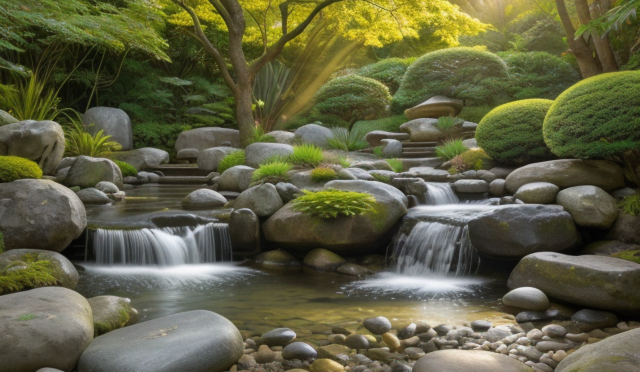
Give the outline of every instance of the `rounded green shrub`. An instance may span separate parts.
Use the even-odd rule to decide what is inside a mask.
[[[543,133],[545,142],[554,154],[560,157],[587,159],[601,159],[620,155],[628,150],[640,149],[640,71],[626,71],[599,75],[582,81],[569,88],[559,96],[549,110],[544,121]]]
[[[120,169],[123,177],[129,177],[127,176],[136,177],[138,172],[136,168],[129,164],[125,162],[117,160],[113,160],[114,162]]]
[[[337,78],[328,82],[319,89],[314,98],[316,104],[314,109],[323,114],[336,116],[349,123],[366,118],[378,118],[382,116],[386,113],[387,107],[391,99],[388,88],[384,85],[376,80],[353,74],[346,76]]]
[[[413,61],[413,59],[387,58],[373,64],[362,67],[357,72],[358,75],[376,80],[388,87],[391,94],[394,94],[398,89],[401,83],[403,77],[407,69]]]
[[[15,156],[0,156],[0,183],[10,182],[21,179],[40,179],[42,176],[42,171],[36,163],[27,159]]]
[[[554,101],[542,99],[530,99],[508,103],[497,107],[488,113],[480,122],[476,130],[475,137],[479,146],[492,158],[498,162],[510,164],[521,164],[552,159],[553,155],[545,144],[542,133],[542,126],[547,112],[552,105]]]
[[[219,173],[222,173],[228,169],[235,166],[240,165],[245,165],[245,150],[238,150],[230,153],[223,158],[219,163],[217,168]]]
[[[490,102],[497,93],[502,91],[501,83],[507,76],[507,69],[504,61],[494,54],[489,52],[467,47],[457,47],[430,52],[419,58],[407,69],[399,89],[393,99],[392,108],[393,113],[399,113],[437,95],[466,100],[466,105],[479,105]]]

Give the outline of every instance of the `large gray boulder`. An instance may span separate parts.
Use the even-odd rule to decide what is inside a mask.
[[[2,332],[0,339],[0,347],[2,357],[0,363],[0,372],[32,372],[45,367],[55,368],[65,371],[73,370],[86,347],[92,342],[94,333],[91,307],[85,298],[73,290],[60,287],[46,287],[0,296],[0,321]]]
[[[249,209],[234,209],[230,215],[228,226],[229,228],[229,233],[234,252],[239,253],[246,252],[250,253],[257,252],[260,247],[260,221],[254,212]]]
[[[610,161],[598,160],[588,160],[562,159],[530,164],[515,170],[508,175],[505,181],[507,190],[513,194],[522,186],[529,183],[538,182],[549,182],[563,189],[570,187],[586,185],[597,186],[609,192],[625,187],[624,176],[622,170],[618,165]]]
[[[534,205],[508,205],[498,207],[475,218],[469,222],[469,236],[472,244],[479,253],[497,257],[519,258],[535,252],[546,251],[558,252],[575,246],[580,240],[571,216],[561,208],[556,206]]]
[[[252,176],[255,170],[255,169],[248,166],[240,165],[229,168],[224,171],[219,178],[218,181],[219,190],[224,191],[229,191],[242,192],[249,188],[252,181]]]
[[[616,220],[610,230],[607,238],[630,244],[640,244],[640,216],[634,216],[620,212]]]
[[[213,127],[205,127],[203,128],[198,128],[182,132],[178,137],[175,144],[176,151],[179,151],[183,149],[195,149],[202,151],[209,148],[223,146],[227,146],[236,148],[240,148],[240,138],[238,130],[225,128]]]
[[[111,160],[104,158],[96,158],[85,156],[78,156],[71,166],[64,182],[67,186],[78,186],[82,188],[86,188],[93,187],[101,181],[107,181],[113,183],[120,189],[123,187],[123,177],[120,168]]]
[[[420,119],[415,119],[401,125],[399,128],[400,132],[408,133],[412,142],[436,142],[442,140],[445,134],[436,127],[437,119],[427,118],[418,118]]]
[[[27,120],[11,124],[0,126],[0,156],[16,156],[25,158],[33,161],[38,164],[45,175],[53,175],[57,167],[63,156],[65,148],[65,143],[64,132],[62,128],[58,123],[51,121],[41,121]]]
[[[514,196],[516,198],[527,204],[553,204],[559,191],[559,187],[551,183],[545,182],[535,182],[521,186],[516,192]]]
[[[575,304],[593,308],[630,313],[640,313],[640,293],[637,289],[640,285],[640,265],[629,261],[610,257],[590,255],[582,256],[571,256],[550,252],[539,252],[527,256],[522,259],[510,275],[507,286],[512,289],[522,287],[534,287],[539,289],[547,295]]]
[[[94,107],[85,112],[82,119],[83,124],[87,131],[93,135],[103,130],[104,135],[111,135],[110,141],[118,142],[122,147],[122,151],[133,150],[133,137],[131,120],[125,111],[117,108],[103,107]]]
[[[396,158],[402,156],[403,146],[400,141],[393,139],[383,139],[382,141],[384,148],[382,149],[382,153],[383,157],[390,158]]]
[[[0,184],[0,230],[4,235],[5,249],[30,248],[41,249],[59,252],[65,249],[72,240],[80,236],[87,224],[84,205],[75,193],[69,189],[53,181],[25,179],[7,183]]]
[[[558,193],[556,204],[563,206],[572,217],[576,225],[580,226],[607,229],[613,224],[618,215],[618,208],[616,200],[604,190],[595,186],[575,186],[563,190]]]
[[[334,137],[330,129],[316,124],[307,124],[297,129],[294,134],[295,135],[295,139],[301,142],[315,145],[324,148],[328,148],[328,140]]]
[[[295,134],[291,132],[285,131],[274,131],[267,133],[267,134],[275,139],[276,143],[279,143],[293,145],[295,141]]]
[[[237,198],[234,205],[234,209],[242,209],[244,208],[252,210],[258,217],[268,217],[272,215],[281,208],[284,206],[283,202],[276,188],[273,184],[266,183],[261,185],[255,186],[248,189],[241,193]]]
[[[406,109],[404,112],[406,117],[411,120],[421,118],[434,118],[436,119],[443,116],[451,116],[453,117],[458,115],[464,106],[464,101],[462,100],[451,98],[444,96],[434,96],[412,108]]]
[[[13,267],[20,262],[31,261],[41,261],[45,260],[50,262],[50,269],[49,273],[58,280],[58,285],[64,287],[71,289],[75,289],[79,279],[79,274],[71,262],[64,256],[56,252],[34,249],[13,249],[0,254],[0,272],[10,265]],[[2,290],[0,287],[0,294],[2,294]]]
[[[218,372],[227,371],[243,354],[243,341],[239,331],[230,321],[211,311],[197,310],[162,317],[112,331],[95,339],[83,353],[78,364],[78,372],[110,372],[114,371],[161,372],[176,372],[180,371],[199,372]]]
[[[640,365],[640,329],[635,329],[609,337],[594,344],[584,346],[568,356],[560,362],[555,371],[558,372],[628,372],[637,371]]]
[[[18,122],[20,121],[18,120],[8,113],[2,110],[0,110],[0,126],[11,124]]]
[[[502,354],[486,351],[450,349],[452,350],[441,350],[429,353],[418,360],[411,371],[415,372],[520,372],[534,372],[531,368],[519,361]]]
[[[101,205],[110,204],[111,200],[108,195],[101,191],[95,188],[88,188],[78,191],[76,194],[84,204],[92,204]]]
[[[87,300],[91,306],[94,326],[94,333],[96,337],[98,336],[123,327],[137,319],[138,312],[132,308],[130,299],[116,296],[98,296]]]
[[[158,167],[159,165],[168,163],[170,158],[169,153],[163,150],[149,147],[129,151],[115,152],[110,155],[112,159],[125,162],[133,166],[139,171],[146,170]]]
[[[326,188],[367,193],[375,197],[377,204],[377,212],[356,216],[347,217],[342,215],[336,218],[322,219],[294,210],[292,204],[287,204],[268,219],[263,226],[263,231],[267,240],[278,244],[284,247],[305,251],[319,247],[323,247],[339,253],[372,251],[379,245],[384,243],[384,237],[400,218],[406,214],[408,201],[405,195],[397,189],[381,182],[354,180],[350,181],[332,181],[326,184]]]
[[[192,192],[185,197],[181,203],[184,209],[194,210],[201,209],[207,209],[218,208],[222,207],[227,203],[227,199],[222,195],[215,191],[210,189],[199,189]]]
[[[293,148],[291,145],[276,143],[253,143],[245,148],[245,165],[252,167],[257,168],[268,159],[276,157],[287,157],[293,153]]]
[[[200,151],[197,160],[198,169],[202,169],[210,172],[217,171],[220,161],[229,154],[235,151],[239,151],[236,149],[231,147],[221,146],[207,149]]]

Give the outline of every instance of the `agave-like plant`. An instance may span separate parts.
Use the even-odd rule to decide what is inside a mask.
[[[112,151],[122,150],[122,146],[117,141],[110,141],[111,135],[105,135],[103,130],[98,131],[95,135],[90,134],[79,120],[71,120],[71,123],[65,127],[65,156],[78,156],[82,155],[94,157],[99,157],[104,156]]]

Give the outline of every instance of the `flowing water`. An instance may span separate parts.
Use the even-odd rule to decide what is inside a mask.
[[[459,200],[448,182],[426,182],[428,191],[426,195],[426,205],[438,205],[455,204],[459,203]]]

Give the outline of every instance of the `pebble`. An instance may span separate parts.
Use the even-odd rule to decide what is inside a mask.
[[[261,364],[274,362],[276,358],[276,353],[271,350],[267,345],[261,345],[258,350],[258,352],[251,355],[255,360],[256,362]]]
[[[367,338],[362,335],[358,334],[352,334],[345,338],[346,339],[344,343],[344,344],[352,349],[360,350],[365,349],[369,349],[370,347],[369,340],[368,342]]]
[[[401,345],[400,341],[396,336],[391,333],[388,332],[382,335],[383,342],[384,341],[387,345],[391,351],[395,351],[399,349],[400,349]]]
[[[402,340],[412,337],[415,334],[417,326],[415,323],[411,323],[411,324],[398,332],[398,338]]]
[[[526,337],[533,340],[538,340],[542,339],[543,335],[543,332],[538,329],[533,329],[526,334]]]
[[[544,335],[554,338],[560,338],[564,337],[567,333],[566,329],[563,327],[559,325],[554,324],[550,324],[542,328],[542,331]]]
[[[293,342],[288,345],[282,350],[282,357],[287,360],[296,359],[302,360],[309,359],[317,357],[317,351],[313,347],[306,343],[302,342]]]
[[[364,327],[374,335],[381,335],[386,333],[391,330],[392,326],[389,320],[384,317],[380,316],[378,317],[365,319],[363,323]]]
[[[446,335],[449,331],[453,329],[453,327],[449,325],[441,324],[437,326],[432,329],[439,335],[442,336]]]
[[[292,330],[288,328],[278,328],[270,331],[266,333],[261,336],[263,343],[270,346],[283,346],[292,340],[296,338],[296,333]]]
[[[346,340],[347,337],[343,334],[332,334],[326,339],[331,343],[340,344],[344,344]]]
[[[588,325],[594,328],[603,328],[617,325],[619,321],[616,315],[610,312],[587,309],[582,309],[574,314],[571,318],[572,321],[579,323]]]
[[[485,332],[489,330],[492,326],[492,323],[488,321],[482,320],[476,320],[471,323],[471,327],[474,331],[479,332]]]
[[[553,356],[552,357],[553,360],[559,363],[560,362],[565,358],[566,358],[567,354],[566,351],[562,350],[558,350],[560,351],[555,352]]]

